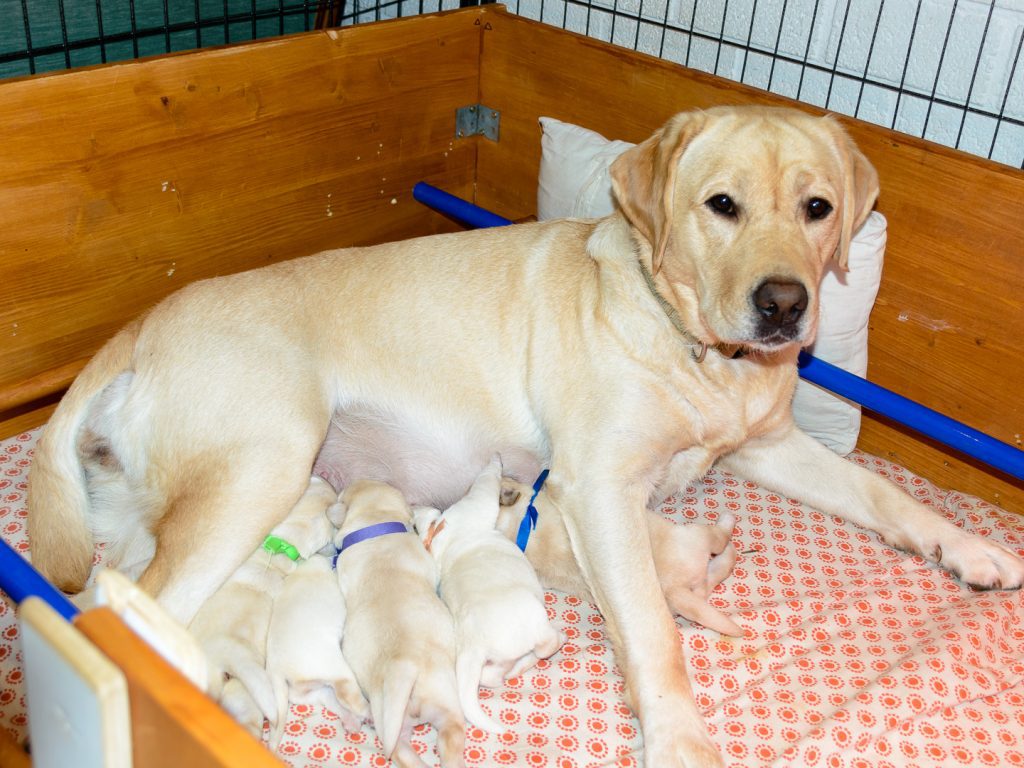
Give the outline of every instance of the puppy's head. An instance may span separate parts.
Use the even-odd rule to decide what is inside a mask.
[[[813,339],[817,323],[819,282],[830,256],[845,267],[851,236],[869,214],[878,193],[878,174],[836,121],[788,109],[750,108],[718,108],[675,116],[651,138],[620,156],[611,167],[614,194],[639,246],[640,257],[654,277],[656,287],[677,310],[685,327],[702,342],[736,344],[764,352],[794,344],[805,345]]]
[[[330,511],[331,519],[338,525],[342,533],[346,533],[357,528],[381,522],[400,522],[409,525],[412,520],[411,510],[402,493],[395,488],[383,482],[360,480],[348,485],[341,494],[338,502]]]

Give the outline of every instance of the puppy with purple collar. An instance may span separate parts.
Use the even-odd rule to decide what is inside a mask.
[[[544,603],[543,588],[525,555],[495,527],[498,520],[502,465],[497,455],[476,480],[466,496],[442,513],[432,507],[420,507],[413,511],[416,529],[437,562],[440,572],[439,592],[453,615],[456,631],[456,675],[462,708],[468,720],[478,727],[493,731],[504,730],[480,708],[477,688],[482,684],[492,688],[530,668],[539,659],[551,657],[561,646],[565,638],[550,623]]]
[[[428,721],[437,730],[437,745],[442,768],[464,768],[465,724],[455,683],[455,636],[451,614],[437,594],[437,571],[434,561],[412,529],[411,509],[400,492],[381,482],[357,481],[349,485],[328,513],[339,530],[336,536],[338,578],[348,611],[341,649],[367,699],[384,753],[402,768],[421,768],[426,765],[409,742],[413,725]]]

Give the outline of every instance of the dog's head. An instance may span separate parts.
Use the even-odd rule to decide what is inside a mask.
[[[832,256],[845,268],[851,236],[869,214],[879,191],[877,172],[835,120],[788,109],[750,108],[718,108],[676,115],[651,138],[620,156],[611,167],[614,194],[640,246],[640,255],[664,297],[676,308],[685,327],[702,342],[736,344],[764,352],[812,341],[816,330],[818,286],[828,259]]]

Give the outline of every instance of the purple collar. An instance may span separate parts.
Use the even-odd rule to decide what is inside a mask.
[[[400,533],[408,533],[408,528],[404,523],[398,522],[385,522],[367,526],[363,528],[355,530],[344,537],[339,550],[339,554],[349,547],[366,540],[389,534]]]

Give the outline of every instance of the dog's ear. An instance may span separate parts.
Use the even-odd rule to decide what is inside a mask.
[[[876,169],[834,118],[826,117],[824,119],[836,143],[844,175],[841,228],[840,240],[834,256],[840,267],[846,269],[848,265],[849,251],[853,235],[863,224],[873,209],[879,193],[879,179]]]
[[[671,231],[674,189],[679,160],[689,143],[704,127],[708,117],[702,112],[687,112],[676,115],[650,138],[619,156],[612,164],[610,171],[614,195],[621,209],[633,227],[649,242],[653,252],[651,269],[652,275],[659,272],[667,249]]]

